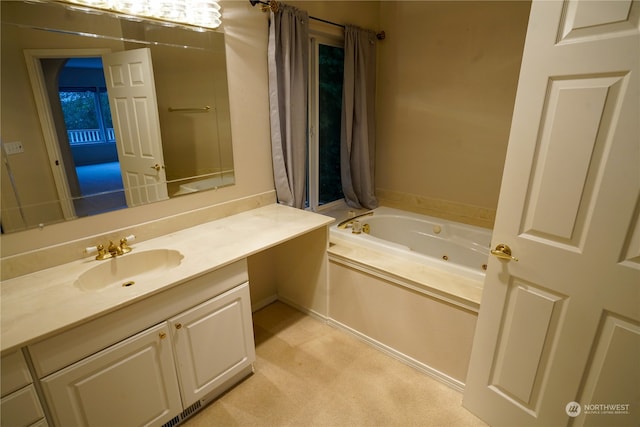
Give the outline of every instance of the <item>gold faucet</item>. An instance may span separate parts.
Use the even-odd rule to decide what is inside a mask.
[[[341,222],[337,225],[337,228],[342,229],[344,229],[350,226],[352,226],[353,222],[364,216],[369,216],[374,214],[374,211],[370,211],[365,213],[364,213],[347,219]]]
[[[109,245],[105,249],[104,245],[100,244],[95,248],[98,253],[95,259],[98,260],[103,260],[119,256],[127,253],[132,250],[128,245],[128,241],[134,240],[135,236],[131,235],[120,239],[119,245],[115,245],[113,241],[109,241]],[[94,248],[87,248],[86,252],[93,252]]]
[[[105,246],[101,244],[96,247],[98,254],[95,258],[97,260],[104,260],[112,257],[111,253],[107,252],[107,250],[103,247]]]

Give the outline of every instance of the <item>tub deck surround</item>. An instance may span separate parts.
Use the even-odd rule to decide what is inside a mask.
[[[279,205],[273,204],[186,229],[132,245],[133,253],[157,249],[171,249],[179,251],[184,257],[179,265],[154,278],[153,283],[138,283],[129,287],[113,287],[99,291],[85,291],[74,285],[75,280],[84,272],[104,261],[97,261],[92,256],[4,281],[0,284],[1,326],[0,348],[2,353],[24,346],[72,327],[137,302],[199,276],[332,223],[333,218]]]
[[[398,284],[476,312],[479,310],[484,278],[481,266],[488,260],[489,231],[484,229],[387,207],[378,207],[372,217],[363,217],[360,222],[371,226],[370,234],[352,234],[349,229],[340,231],[336,226],[331,227],[329,255],[332,260]],[[337,209],[331,213],[339,221],[347,216],[346,212]],[[449,261],[442,261],[439,254],[446,254]]]
[[[475,312],[479,311],[483,286],[482,282],[448,272],[394,255],[342,240],[333,236],[328,251],[330,258],[353,268],[377,275],[382,278],[413,289],[418,292],[429,295]]]

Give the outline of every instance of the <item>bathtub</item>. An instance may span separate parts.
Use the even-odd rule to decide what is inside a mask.
[[[491,231],[487,229],[422,215],[386,207],[380,207],[372,211],[373,215],[357,217],[355,227],[363,230],[360,234],[354,234],[352,226],[341,230],[336,223],[330,230],[332,239],[364,246],[444,271],[478,281],[483,281],[490,251]]]
[[[363,230],[360,234],[352,234],[352,228],[341,229],[334,225],[330,228],[328,299],[329,323],[357,337],[363,341],[453,388],[461,392],[464,387],[482,294],[486,266],[490,252],[491,230],[380,206],[371,215],[360,217],[357,226]],[[347,217],[343,212],[338,218],[338,223]]]

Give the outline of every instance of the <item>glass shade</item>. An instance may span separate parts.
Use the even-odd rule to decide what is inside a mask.
[[[214,29],[221,25],[221,15],[218,0],[64,0],[64,2],[91,8],[121,13],[132,16],[142,17],[203,28]]]

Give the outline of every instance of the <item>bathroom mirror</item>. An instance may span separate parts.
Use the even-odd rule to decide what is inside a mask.
[[[77,9],[50,2],[1,1],[1,128],[1,224],[3,234],[168,199],[234,184],[234,176],[224,34],[216,31],[204,31]]]

